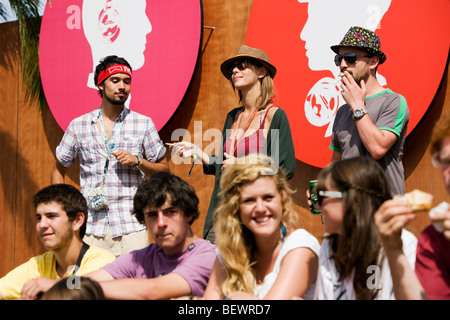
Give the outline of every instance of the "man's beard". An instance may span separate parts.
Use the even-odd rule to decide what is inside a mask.
[[[350,74],[358,85],[359,86],[361,86],[361,80],[364,80],[366,84],[370,74],[370,71],[365,72],[356,76],[355,75],[352,70],[348,70],[347,69],[340,71],[343,73],[345,71],[349,72]]]
[[[123,105],[126,101],[128,97],[129,96],[127,96],[122,99],[119,98],[119,99],[110,98],[109,96],[105,95],[106,100],[112,104],[115,105]]]

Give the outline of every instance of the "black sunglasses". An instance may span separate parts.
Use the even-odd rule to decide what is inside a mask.
[[[230,67],[228,71],[229,77],[231,77],[235,68],[237,68],[241,71],[246,70],[244,69],[248,68],[249,64],[247,60],[239,60],[235,62],[230,66]]]
[[[358,54],[351,52],[347,52],[349,53],[344,53],[343,55],[337,54],[334,59],[336,66],[340,66],[343,58],[348,64],[355,63],[359,57],[373,57],[369,55],[356,55]]]
[[[261,67],[262,65],[255,59],[245,59],[243,60],[239,60],[232,64],[229,69],[228,71],[229,77],[231,77],[233,73],[234,68],[238,68],[241,72],[242,71],[250,67],[250,65],[253,65],[257,67]]]

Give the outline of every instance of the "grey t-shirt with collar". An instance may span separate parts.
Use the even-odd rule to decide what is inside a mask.
[[[377,161],[385,171],[391,187],[392,195],[400,194],[404,194],[405,190],[404,170],[402,161],[403,155],[403,149],[410,115],[406,100],[402,95],[396,93],[389,89],[385,89],[379,93],[365,98],[367,114],[375,125],[381,130],[386,130],[394,133],[398,136],[397,140],[384,157]],[[337,111],[333,126],[330,149],[341,152],[342,154],[342,159],[364,156],[370,156],[361,139],[355,122],[352,117],[352,110],[348,104],[344,104]]]

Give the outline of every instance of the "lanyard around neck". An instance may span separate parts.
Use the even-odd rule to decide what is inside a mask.
[[[102,177],[102,183],[104,183],[109,164],[109,159],[115,146],[116,140],[118,139],[121,128],[123,124],[123,120],[119,121],[118,123],[113,126],[113,129],[115,126],[115,133],[113,137],[111,137],[109,145],[104,125],[104,123],[102,117],[102,111],[100,107],[98,118],[99,116],[100,126],[101,130],[104,141],[105,146],[107,150],[107,155],[105,164]]]
[[[108,154],[107,157],[108,160],[115,146],[115,144],[118,139],[122,125],[123,125],[123,121],[120,121],[116,124],[115,122],[115,133],[113,137],[110,140],[109,145],[102,117],[102,110],[100,107],[98,116],[99,118],[101,131],[107,151]]]

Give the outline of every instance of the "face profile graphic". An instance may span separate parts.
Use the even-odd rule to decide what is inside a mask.
[[[151,118],[158,130],[162,129],[181,105],[192,81],[199,59],[202,35],[202,13],[201,0],[178,0],[162,1],[140,0],[74,0],[72,1],[46,1],[45,9],[40,30],[39,53],[39,66],[44,93],[52,114],[61,129],[65,131],[73,119],[89,112],[100,103],[98,89],[93,81],[95,66],[108,55],[116,55],[127,60],[133,70],[131,91],[132,99],[128,98],[124,106],[131,106],[134,111]],[[164,108],[160,108],[161,101],[164,101]]]
[[[300,34],[301,40],[305,41],[305,48],[309,68],[314,71],[330,71],[333,77],[325,77],[317,81],[306,96],[304,105],[305,115],[310,124],[317,127],[328,126],[324,137],[331,136],[334,118],[338,108],[345,102],[340,93],[340,80],[338,76],[341,70],[335,64],[334,59],[335,53],[329,48],[333,45],[339,44],[345,34],[351,26],[360,26],[373,31],[380,27],[382,18],[389,8],[391,0],[297,0],[301,3],[308,3],[308,18]],[[386,79],[381,75],[377,73],[377,79],[382,86],[386,85]]]
[[[130,64],[134,72],[145,64],[146,37],[152,30],[152,26],[146,14],[146,0],[135,0],[131,1],[127,0],[84,0],[82,10],[82,18],[84,34],[90,46],[92,54],[92,71],[88,76],[88,81],[87,86],[95,89],[97,88],[93,80],[95,67],[101,59],[109,55],[115,55],[125,58]]]

